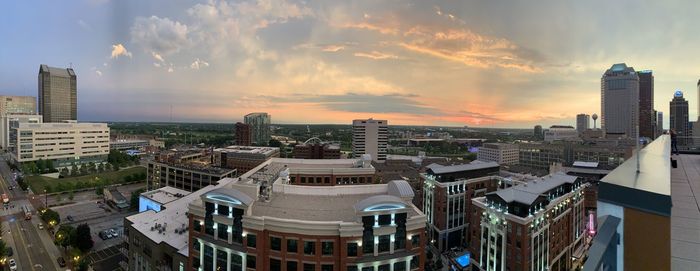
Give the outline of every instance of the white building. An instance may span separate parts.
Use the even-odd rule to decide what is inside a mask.
[[[359,158],[365,154],[370,154],[373,161],[380,161],[382,162],[386,160],[388,145],[388,120],[375,120],[371,118],[367,119],[353,120],[353,129],[352,150],[355,158]]]
[[[606,136],[611,138],[624,137],[637,138],[637,126],[639,122],[639,77],[633,68],[627,66],[624,63],[614,64],[614,65],[605,72],[601,79],[601,126]]]
[[[33,115],[11,114],[4,114],[0,116],[0,147],[5,150],[6,150],[14,146],[14,142],[10,138],[10,132],[11,128],[15,128],[21,123],[42,123],[43,119],[41,115]]]
[[[549,142],[560,140],[574,140],[579,139],[578,132],[575,128],[571,126],[557,125],[552,125],[544,134],[544,141]]]
[[[14,141],[15,147],[10,150],[15,161],[20,163],[34,161],[41,159],[53,161],[55,167],[66,167],[75,164],[82,164],[92,162],[98,163],[106,161],[109,150],[109,140],[110,130],[106,123],[87,123],[66,122],[62,123],[19,123],[17,127],[11,129],[10,138]]]
[[[497,143],[485,143],[478,151],[477,160],[484,161],[492,162],[496,162],[501,165],[513,165],[518,164],[519,160],[519,149],[517,144]]]

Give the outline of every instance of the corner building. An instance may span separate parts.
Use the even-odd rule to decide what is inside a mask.
[[[537,180],[490,193],[483,197],[472,199],[472,203],[475,207],[471,216],[470,231],[472,240],[470,249],[473,253],[473,260],[479,270],[546,271],[571,270],[573,266],[573,258],[575,253],[582,250],[585,228],[584,190],[589,184],[574,176],[557,173]]]
[[[316,271],[345,270],[381,271],[422,270],[425,262],[425,215],[411,203],[414,196],[413,191],[407,181],[392,181],[385,184],[346,186],[315,187],[290,184],[289,171],[295,166],[286,159],[272,159],[236,179],[225,179],[218,185],[201,194],[188,205],[187,211],[189,223],[188,270],[268,270],[275,271],[312,270]]]

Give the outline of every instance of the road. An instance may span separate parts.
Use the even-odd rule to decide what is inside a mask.
[[[10,208],[3,208],[0,212],[0,218],[3,222],[3,235],[10,238],[3,238],[14,251],[14,255],[10,257],[17,260],[18,270],[61,270],[55,260],[59,255],[58,249],[53,245],[51,236],[44,230],[39,230],[37,224],[40,223],[36,213],[36,209],[41,203],[36,199],[32,199],[33,196],[28,197],[27,193],[18,189],[9,189],[10,186],[16,186],[11,170],[7,165],[3,156],[0,160],[0,193],[5,193],[9,195],[10,201]],[[25,220],[25,216],[21,211],[21,206],[29,206],[34,215],[33,220]]]

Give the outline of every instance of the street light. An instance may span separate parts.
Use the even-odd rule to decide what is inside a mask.
[[[48,198],[47,189],[44,189],[45,197],[45,208],[48,208]]]

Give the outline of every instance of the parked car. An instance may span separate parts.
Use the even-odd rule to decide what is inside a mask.
[[[73,217],[70,215],[69,214],[66,218],[67,220],[72,222],[73,221]]]
[[[102,231],[98,234],[99,236],[102,240],[106,240],[112,238],[111,234],[106,230],[104,231]]]
[[[7,249],[6,256],[13,256],[13,251],[12,247],[9,247],[8,245]]]
[[[39,222],[38,227],[40,230],[44,229],[44,226],[41,222],[40,224]]]
[[[17,270],[17,266],[15,261],[14,259],[10,259],[9,262],[9,266],[11,271],[13,271]]]
[[[62,257],[58,257],[57,259],[57,263],[58,263],[60,267],[64,267],[66,266],[66,262],[64,258]]]
[[[109,229],[109,232],[112,237],[115,238],[119,236],[116,230],[112,228],[113,229]]]

